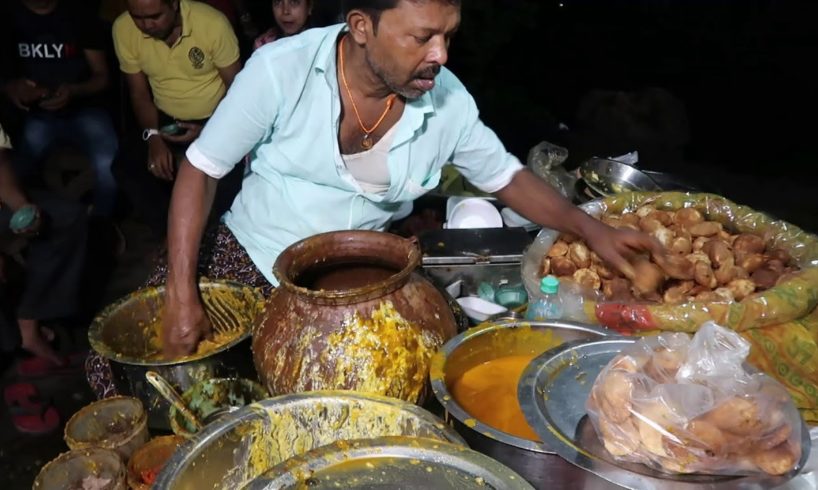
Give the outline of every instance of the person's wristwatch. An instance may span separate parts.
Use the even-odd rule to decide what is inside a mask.
[[[142,134],[142,138],[144,141],[148,141],[151,137],[155,135],[159,135],[161,133],[156,129],[151,129],[145,129]]]

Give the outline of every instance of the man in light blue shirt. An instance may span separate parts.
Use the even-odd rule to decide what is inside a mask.
[[[170,208],[169,257],[165,341],[170,353],[189,353],[208,327],[196,290],[197,255],[204,226],[218,180],[249,152],[251,162],[242,189],[224,220],[228,230],[265,280],[274,285],[272,266],[278,254],[292,243],[317,233],[345,229],[383,230],[402,203],[415,199],[437,186],[443,165],[450,161],[476,187],[492,194],[534,222],[583,237],[602,258],[632,276],[626,256],[634,250],[658,250],[655,242],[641,233],[616,231],[585,215],[508,153],[494,133],[480,122],[475,102],[460,81],[446,68],[448,44],[460,21],[459,0],[411,1],[349,0],[346,24],[311,30],[258,49],[239,75],[180,167]]]

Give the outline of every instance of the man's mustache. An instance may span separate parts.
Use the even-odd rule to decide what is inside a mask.
[[[421,78],[430,79],[435,77],[439,74],[441,67],[440,65],[433,65],[416,73],[414,78]]]

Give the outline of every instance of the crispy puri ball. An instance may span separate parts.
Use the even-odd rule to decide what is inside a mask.
[[[749,436],[757,433],[763,428],[764,424],[758,403],[752,399],[735,396],[729,398],[714,408],[706,415],[706,419],[721,429],[730,432],[739,436]]]
[[[568,244],[562,241],[556,241],[551,247],[547,253],[547,256],[552,258],[565,256],[568,252],[569,248],[568,249]]]
[[[670,278],[681,280],[689,280],[694,279],[695,265],[683,257],[671,254],[663,256],[658,255],[654,258],[657,264]]]
[[[792,434],[792,427],[787,423],[782,423],[779,427],[764,435],[757,443],[759,448],[763,450],[768,450],[778,446],[788,440]]]
[[[596,291],[600,289],[601,285],[601,280],[598,274],[592,270],[587,268],[583,268],[576,271],[572,276],[574,281],[575,282],[585,288]]]
[[[733,248],[737,254],[741,253],[752,254],[762,254],[765,250],[765,244],[763,238],[757,235],[751,234],[739,234],[733,243]]]
[[[754,462],[763,472],[773,475],[781,475],[786,473],[794,468],[800,457],[800,448],[795,448],[786,442],[773,448],[756,453],[753,457]]]
[[[694,278],[697,283],[708,288],[715,288],[718,284],[714,274],[714,272],[710,265],[700,261],[695,264],[694,273]]]
[[[576,265],[569,258],[564,256],[554,257],[551,260],[551,272],[559,277],[572,276],[577,269]]]
[[[578,269],[584,269],[590,267],[591,263],[591,253],[587,246],[581,242],[575,242],[569,245],[568,257],[574,262]]]
[[[603,416],[599,418],[599,425],[604,447],[615,457],[625,456],[634,453],[639,447],[638,439],[639,441],[638,433],[630,417],[621,423],[613,423]]]
[[[688,227],[695,224],[703,222],[704,218],[701,212],[694,208],[684,208],[676,211],[673,217],[674,222],[683,226]]]
[[[631,301],[634,299],[632,294],[630,281],[624,278],[616,277],[612,279],[603,281],[603,286],[602,290],[603,294],[607,300],[612,301],[626,302]]]
[[[716,426],[706,420],[701,419],[697,419],[690,422],[686,427],[689,443],[704,450],[710,455],[717,455],[723,452],[727,444],[724,432]]]
[[[664,280],[664,273],[658,266],[646,260],[642,260],[634,263],[634,269],[635,275],[633,281],[633,285],[636,291],[642,295],[646,295],[656,292],[662,284]]]
[[[723,229],[721,223],[710,221],[705,221],[707,222],[698,223],[691,226],[687,228],[691,235],[695,237],[708,237],[716,235]]]
[[[692,251],[692,243],[690,239],[686,237],[677,236],[671,243],[670,249],[672,253],[682,256],[689,255]]]
[[[727,287],[733,294],[736,301],[741,301],[755,291],[756,285],[754,281],[749,279],[735,279],[729,283]]]
[[[602,399],[605,401],[606,414],[613,422],[621,423],[630,417],[631,413],[631,401],[634,388],[633,381],[629,375],[622,371],[614,370],[608,372],[600,386]]]

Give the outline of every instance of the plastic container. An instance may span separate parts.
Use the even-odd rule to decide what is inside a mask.
[[[543,278],[540,283],[540,293],[529,305],[526,315],[526,319],[540,321],[561,319],[563,312],[563,307],[561,299],[559,295],[559,288],[560,284],[559,279],[550,275]]]
[[[501,228],[503,224],[502,216],[495,206],[486,200],[478,198],[471,198],[461,201],[453,207],[445,227],[449,229],[482,228]]]
[[[33,485],[33,490],[60,490],[89,487],[93,489],[95,485],[106,490],[127,490],[125,466],[118,454],[110,450],[98,448],[90,448],[81,450],[73,450],[62,454],[44,466],[36,478]]]
[[[88,405],[74,414],[65,426],[64,439],[70,449],[82,449],[96,447],[108,449],[115,451],[126,461],[136,449],[145,444],[149,438],[147,427],[147,414],[139,399],[119,396],[101,400]]]

